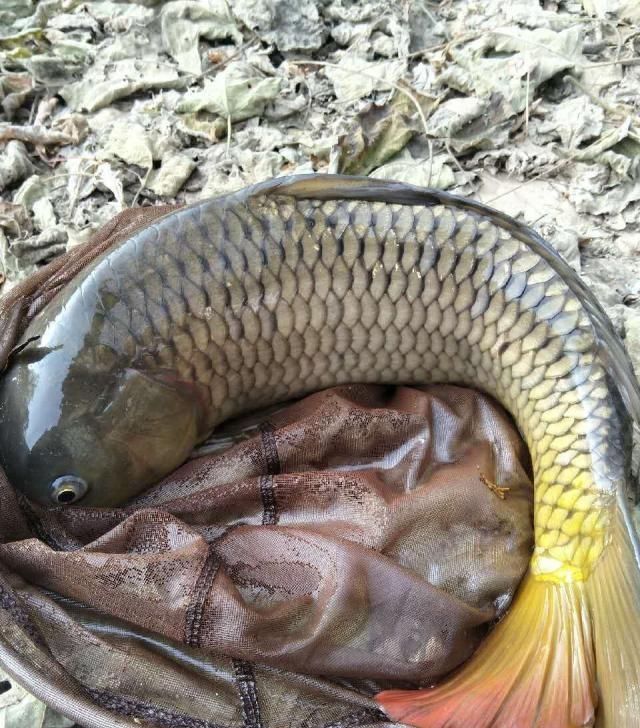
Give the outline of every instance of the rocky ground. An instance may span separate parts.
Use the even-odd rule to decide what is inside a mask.
[[[640,4],[635,0],[446,0],[440,3],[423,0],[188,0],[127,2],[63,0],[3,0],[0,9],[0,256],[4,289],[59,253],[87,239],[95,229],[127,206],[190,201],[236,189],[276,175],[314,171],[372,175],[440,188],[479,199],[524,220],[540,231],[590,283],[624,338],[640,372]],[[71,725],[0,675],[0,727],[51,728]]]

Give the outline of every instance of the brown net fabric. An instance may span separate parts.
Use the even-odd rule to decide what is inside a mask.
[[[459,387],[398,388],[345,385],[225,427],[187,463],[158,485],[121,509],[65,508],[45,511],[16,495],[4,476],[0,477],[0,664],[28,689],[84,726],[141,726],[257,728],[343,728],[386,725],[371,696],[379,688],[432,683],[469,657],[493,620],[502,615],[526,568],[531,548],[531,489],[527,451],[506,414],[490,398]],[[91,240],[12,290],[0,307],[3,354],[8,355],[26,319],[100,252],[172,208],[147,208],[124,212]]]

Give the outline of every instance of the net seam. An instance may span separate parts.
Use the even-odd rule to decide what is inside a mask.
[[[49,652],[48,648],[45,641],[37,627],[33,622],[25,607],[21,603],[11,588],[6,585],[4,579],[0,574],[0,608],[10,613],[14,620],[37,645],[44,648]]]
[[[187,715],[157,706],[151,703],[127,696],[120,695],[107,691],[84,687],[86,692],[99,704],[105,709],[137,719],[150,720],[157,725],[169,728],[228,728],[223,724],[214,723],[204,719],[194,718]]]
[[[348,715],[336,721],[326,724],[323,728],[355,728],[359,726],[367,725],[372,722],[381,722],[388,723],[390,722],[386,715],[380,710],[376,708],[364,708]]]
[[[266,422],[260,425],[261,440],[266,462],[268,475],[278,475],[281,471],[281,465],[277,449],[273,424]]]
[[[255,675],[252,665],[248,662],[241,660],[233,660],[233,665],[236,681],[236,686],[239,693],[242,708],[243,722],[243,728],[262,728],[262,723],[257,694],[257,689]]]
[[[195,647],[201,647],[201,637],[200,633],[203,619],[205,602],[211,586],[219,568],[219,561],[211,546],[209,552],[196,583],[194,597],[186,611],[185,630],[185,641],[188,646]]]
[[[281,465],[277,449],[273,426],[269,422],[265,422],[260,425],[261,444],[267,471],[266,475],[261,476],[259,483],[260,492],[263,508],[262,525],[276,525],[278,521],[277,504],[275,494],[273,476],[281,472]],[[258,698],[256,680],[253,665],[247,661],[241,660],[232,660],[237,689],[240,697],[243,719],[243,728],[262,728],[262,723]]]
[[[260,492],[263,508],[262,525],[277,525],[279,518],[273,476],[281,473],[281,465],[277,448],[273,425],[269,422],[265,422],[260,425],[261,444],[267,468],[267,474],[262,476],[259,482]]]
[[[271,525],[277,525],[278,521],[277,505],[276,501],[273,475],[263,475],[260,479],[260,491],[263,507],[262,525],[266,526]]]

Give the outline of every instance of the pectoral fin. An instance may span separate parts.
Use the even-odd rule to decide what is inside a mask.
[[[126,452],[130,465],[129,476],[133,482],[139,482],[147,485],[160,479],[184,462],[197,442],[206,434],[206,408],[203,394],[196,385],[181,381],[178,377],[164,371],[157,375],[129,368],[123,374],[116,387],[111,400],[100,416],[100,428],[110,445]]]

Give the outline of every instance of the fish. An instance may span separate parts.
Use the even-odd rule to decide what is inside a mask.
[[[528,572],[507,613],[469,660],[437,686],[380,692],[375,698],[389,718],[420,728],[577,728],[597,724],[610,728],[637,728],[640,711],[640,547],[629,509],[631,423],[640,421],[640,389],[624,346],[590,289],[544,239],[525,225],[478,202],[397,182],[322,174],[279,178],[169,213],[96,258],[34,318],[23,335],[0,382],[0,459],[13,485],[41,505],[109,506],[126,501],[179,466],[219,423],[247,412],[343,383],[410,384],[457,383],[492,394],[512,415],[532,455],[535,543]]]

